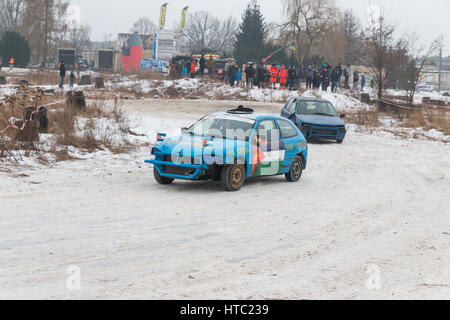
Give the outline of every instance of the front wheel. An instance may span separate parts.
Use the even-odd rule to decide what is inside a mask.
[[[226,191],[236,191],[240,190],[244,183],[245,179],[245,166],[238,164],[233,165],[227,165],[222,169],[221,180],[222,185]]]
[[[289,182],[296,182],[300,180],[302,174],[303,168],[303,161],[301,157],[300,156],[296,156],[293,161],[290,168],[289,172],[285,174],[286,180]]]
[[[154,177],[156,181],[160,184],[164,185],[168,185],[172,183],[174,180],[174,179],[161,176],[158,171],[156,167],[154,167]]]
[[[340,144],[344,143],[343,142],[343,139],[337,139],[337,143]]]

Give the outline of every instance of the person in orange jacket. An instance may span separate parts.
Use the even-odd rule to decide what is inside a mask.
[[[274,88],[277,81],[278,71],[278,69],[275,64],[271,66],[270,72],[271,76],[270,81],[271,87]]]
[[[11,58],[9,62],[9,66],[11,70],[12,69],[14,68],[15,59],[13,58]]]
[[[282,88],[286,88],[287,79],[287,75],[288,75],[287,71],[284,65],[283,64],[282,68],[279,73],[280,77],[280,89]]]
[[[191,67],[190,65],[191,71],[191,78],[195,78],[196,76],[197,71],[196,62],[198,62],[194,59],[191,63]]]

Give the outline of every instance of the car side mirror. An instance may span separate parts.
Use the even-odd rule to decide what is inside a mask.
[[[342,119],[346,118],[345,117],[345,114],[341,114],[340,117]]]

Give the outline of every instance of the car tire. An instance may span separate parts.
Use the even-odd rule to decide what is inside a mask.
[[[343,140],[341,139],[337,139],[337,143],[340,144],[344,143],[343,142]]]
[[[302,175],[303,169],[303,161],[301,157],[297,155],[292,162],[289,172],[285,174],[286,180],[289,182],[295,182],[299,181]]]
[[[156,181],[160,184],[164,185],[168,185],[172,183],[174,180],[174,179],[166,177],[161,176],[158,171],[156,167],[154,167],[154,177]]]
[[[236,164],[232,165],[227,165],[222,169],[221,178],[221,183],[225,190],[234,192],[240,190],[243,185],[245,181],[245,166],[241,164]]]

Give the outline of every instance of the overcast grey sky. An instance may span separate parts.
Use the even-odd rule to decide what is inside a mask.
[[[148,16],[157,24],[159,17],[159,10],[162,3],[168,2],[167,27],[171,28],[180,18],[181,9],[185,6],[190,6],[190,12],[206,10],[221,18],[231,15],[240,18],[249,0],[119,0],[70,0],[71,4],[79,6],[81,10],[81,21],[91,26],[93,40],[103,40],[105,35],[111,34],[114,40],[118,32],[128,32],[132,25],[139,17]],[[440,34],[444,34],[444,45],[450,40],[450,20],[448,16],[450,12],[450,0],[370,0],[372,4],[378,5],[385,11],[389,18],[397,24],[401,33],[410,32],[416,30],[423,43],[429,43]],[[282,0],[257,0],[268,22],[278,22],[283,20]],[[337,5],[343,9],[352,8],[359,17],[364,21],[369,4],[369,0],[336,0]],[[450,45],[444,48],[446,54],[450,54]]]

